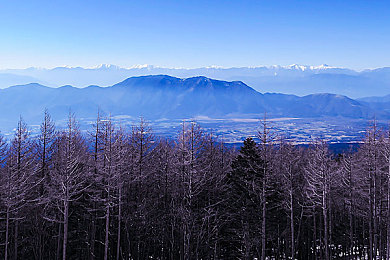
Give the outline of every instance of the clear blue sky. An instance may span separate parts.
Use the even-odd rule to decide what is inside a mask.
[[[224,66],[290,65],[294,63],[312,65],[326,64],[357,69],[390,66],[390,1],[362,1],[356,0],[324,1],[318,0],[282,1],[276,0],[258,1],[234,0],[226,1],[219,0],[176,1],[142,0],[138,1],[72,0],[62,1],[0,0],[0,68],[53,67],[61,65],[78,66],[92,66],[103,63],[130,66],[136,64],[147,64],[172,67],[195,67],[215,65]]]

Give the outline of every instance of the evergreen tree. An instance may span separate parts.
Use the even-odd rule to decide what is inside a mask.
[[[232,247],[231,251],[225,253],[225,256],[231,255],[245,259],[251,259],[261,250],[258,246],[261,238],[261,230],[258,224],[261,215],[262,209],[261,205],[262,201],[262,185],[264,176],[262,170],[264,166],[264,162],[261,158],[258,147],[252,138],[247,138],[244,142],[237,157],[232,162],[232,169],[228,176],[229,189],[228,194],[229,198],[228,202],[230,215],[230,221],[225,227],[224,234],[230,238],[227,239],[229,244],[224,247]]]

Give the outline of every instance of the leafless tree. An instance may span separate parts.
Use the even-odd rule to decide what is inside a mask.
[[[35,257],[38,259],[43,259],[45,250],[44,235],[47,229],[46,221],[42,217],[43,214],[42,209],[48,201],[48,196],[46,187],[50,185],[51,177],[51,172],[53,167],[52,158],[54,150],[54,145],[56,138],[56,132],[54,123],[50,115],[46,109],[44,112],[44,117],[40,127],[40,132],[34,143],[35,162],[36,160],[34,182],[37,184],[34,190],[35,191],[33,201],[34,206],[36,210],[33,212],[34,219],[31,224],[34,228],[34,232],[36,235],[34,250]]]
[[[180,132],[176,146],[177,156],[177,165],[178,175],[181,179],[181,183],[180,187],[181,191],[182,201],[179,207],[179,213],[181,217],[183,237],[183,245],[182,259],[189,259],[191,243],[193,236],[194,219],[193,217],[194,197],[199,193],[200,185],[199,185],[202,180],[199,161],[199,156],[203,148],[203,134],[199,126],[194,122],[190,122],[189,126],[183,121],[181,132]]]
[[[52,180],[50,187],[50,206],[54,206],[58,213],[59,219],[54,216],[48,216],[45,218],[49,221],[54,221],[62,223],[63,227],[62,248],[62,259],[65,260],[67,257],[67,251],[69,220],[71,213],[70,208],[72,203],[80,199],[81,193],[86,190],[86,181],[88,169],[86,162],[87,149],[74,116],[71,112],[68,118],[67,129],[60,133],[56,141],[56,147],[53,156],[54,163]]]
[[[5,215],[6,226],[5,227],[5,240],[4,244],[5,248],[4,247],[5,259],[8,260],[9,233],[9,227],[10,223],[11,213],[13,209],[14,203],[12,200],[13,192],[13,184],[14,179],[6,167],[8,149],[7,144],[3,135],[0,135],[0,172],[1,176],[0,181],[0,204],[2,209],[1,213]]]
[[[295,260],[296,250],[296,234],[295,225],[296,217],[295,213],[298,208],[302,213],[303,209],[300,205],[298,198],[303,187],[302,172],[303,168],[302,166],[304,161],[303,154],[301,150],[286,141],[282,139],[280,143],[276,158],[279,166],[279,170],[277,176],[280,177],[280,181],[282,185],[283,197],[285,198],[282,206],[289,212],[290,232],[290,238],[291,258]]]
[[[381,174],[380,170],[381,160],[380,142],[381,136],[381,132],[377,125],[377,121],[373,121],[367,130],[364,142],[359,152],[359,159],[362,165],[362,170],[365,174],[365,182],[366,186],[365,189],[367,194],[368,204],[368,218],[369,240],[369,255],[370,259],[376,258],[379,248],[378,244],[379,242],[379,231],[380,211],[381,195],[380,188]]]
[[[33,182],[33,157],[31,141],[27,127],[25,122],[20,118],[15,134],[8,149],[3,137],[0,138],[0,152],[2,168],[2,178],[1,185],[2,190],[1,194],[6,216],[5,247],[5,259],[8,259],[10,226],[12,220],[13,221],[14,229],[13,239],[14,241],[13,250],[14,248],[13,256],[16,260],[18,256],[19,226],[19,222],[24,218],[21,212],[23,208],[27,206],[32,188],[37,184]]]
[[[261,172],[262,170],[261,191],[260,197],[262,214],[261,219],[261,260],[266,260],[266,247],[267,231],[266,229],[267,225],[266,221],[267,213],[267,198],[269,191],[269,181],[271,177],[272,173],[272,158],[274,153],[273,149],[273,145],[276,140],[276,134],[270,125],[270,123],[267,119],[265,113],[263,120],[260,120],[260,128],[258,132],[260,156],[263,162]]]
[[[323,231],[324,235],[323,239],[324,243],[324,259],[329,260],[330,258],[329,236],[330,230],[329,219],[330,197],[332,186],[335,176],[335,171],[334,167],[327,144],[322,140],[314,143],[310,155],[309,153],[310,158],[305,169],[307,182],[306,192],[309,199],[316,205],[320,206],[322,210],[323,223],[324,227]]]

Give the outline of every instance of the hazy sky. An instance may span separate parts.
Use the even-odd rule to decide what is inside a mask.
[[[114,64],[127,67],[137,64],[148,64],[171,67],[197,67],[215,65],[228,67],[235,66],[279,65],[300,64],[313,65],[326,64],[357,69],[390,66],[390,1],[357,1],[285,0],[250,1],[240,0],[220,1],[216,0],[176,1],[143,0],[137,1],[93,0],[41,1],[0,0],[0,68],[51,67],[64,65],[73,66],[94,66],[101,63]]]

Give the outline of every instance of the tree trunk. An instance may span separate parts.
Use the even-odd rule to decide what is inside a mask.
[[[333,225],[332,222],[332,204],[330,202],[328,196],[327,198],[327,202],[328,202],[327,206],[328,216],[328,244],[329,248],[328,249],[330,257],[331,259],[332,252],[332,248],[330,246],[332,243],[332,229]]]
[[[63,239],[63,252],[62,256],[63,260],[66,260],[66,251],[67,247],[68,231],[68,225],[69,207],[68,202],[69,201],[65,200],[64,205],[64,221],[63,226],[64,224]]]
[[[108,253],[109,235],[109,221],[110,215],[109,217],[110,212],[109,205],[106,206],[105,229],[105,243],[104,256],[104,260],[107,260],[108,258]]]
[[[43,259],[44,245],[43,240],[44,242],[44,235],[43,233],[45,228],[44,227],[45,224],[41,219],[37,218],[37,221],[40,223],[38,224],[40,227],[40,234],[38,234],[38,259],[41,260]]]
[[[386,250],[386,259],[389,260],[390,260],[390,158],[389,156],[388,163],[389,163],[388,168],[388,174],[387,195],[387,233]]]
[[[317,260],[317,226],[316,219],[315,208],[313,208],[313,240],[314,250],[313,248],[314,252],[314,259]]]
[[[96,230],[96,221],[97,219],[96,212],[94,218],[92,221],[91,225],[92,225],[91,231],[90,246],[89,251],[90,256],[89,256],[91,260],[95,259],[95,248]],[[94,206],[94,209],[96,209],[96,206]]]
[[[350,259],[353,259],[354,251],[354,247],[353,230],[353,224],[352,213],[352,209],[350,209],[349,214],[349,241],[349,249]]]
[[[294,260],[295,254],[295,241],[294,224],[294,218],[293,201],[293,190],[291,186],[290,195],[290,219],[291,243],[291,258]]]
[[[373,194],[372,187],[372,180],[370,180],[369,197],[369,220],[368,218],[369,224],[369,259],[373,259],[373,229],[372,225],[373,217],[373,207],[372,192]],[[370,176],[371,178],[373,177],[371,176]]]
[[[329,240],[328,233],[329,235],[328,218],[327,199],[326,193],[327,195],[326,188],[324,188],[323,197],[322,195],[323,202],[322,200],[323,206],[322,204],[323,212],[324,230],[324,246],[325,260],[330,260],[329,255]]]
[[[121,236],[121,209],[122,211],[121,203],[122,189],[120,185],[119,190],[118,213],[118,225],[117,242],[116,259],[117,260],[121,259],[120,258],[120,254]]]
[[[19,225],[18,220],[15,220],[15,227],[14,242],[14,259],[17,260],[18,258],[18,223]]]
[[[266,175],[266,171],[264,167],[264,173],[263,178],[264,178],[263,182],[262,193],[262,216],[261,235],[261,243],[262,247],[261,252],[261,260],[265,260],[266,258],[266,179],[265,181]]]
[[[354,248],[353,227],[353,213],[352,215],[353,207],[353,201],[352,186],[353,188],[352,179],[352,174],[350,170],[349,172],[349,186],[350,184],[349,193],[349,216],[349,255],[350,255],[349,259],[353,259],[354,251],[353,246]]]
[[[373,188],[373,235],[373,250],[373,259],[376,259],[378,248],[378,211],[377,206],[378,208],[377,187],[377,174],[376,163],[377,157],[375,152],[374,161],[375,165],[374,166]]]
[[[8,251],[9,235],[9,220],[10,216],[9,212],[9,208],[7,205],[6,218],[6,232],[5,236],[6,234],[5,243],[5,260],[8,260]]]
[[[62,225],[60,224],[58,224],[58,233],[57,244],[56,259],[60,259],[61,241],[61,233],[62,229],[61,231]]]

